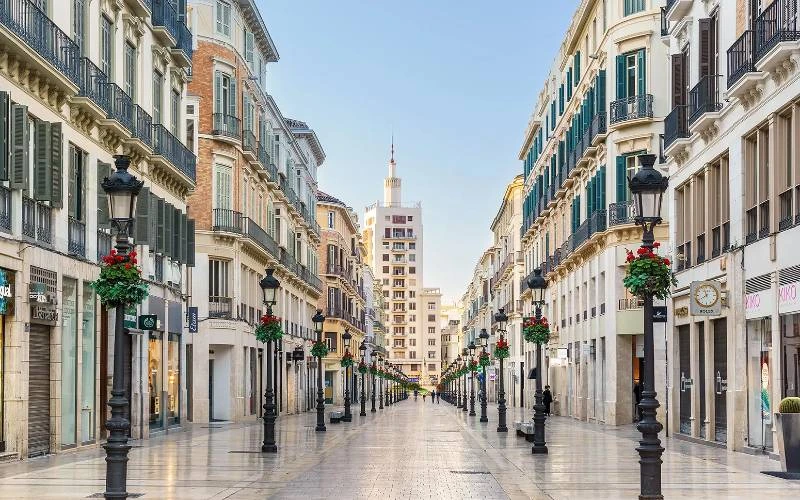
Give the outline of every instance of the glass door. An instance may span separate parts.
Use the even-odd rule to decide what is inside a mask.
[[[162,344],[162,333],[151,331],[149,335],[148,364],[149,369],[148,378],[150,409],[150,431],[163,429],[164,425],[161,409],[162,407],[162,371],[163,367]]]
[[[176,333],[169,333],[168,342],[168,360],[167,373],[168,377],[167,382],[167,395],[168,399],[167,412],[168,426],[180,425],[180,358],[179,354],[180,350],[180,335]]]
[[[84,282],[83,291],[83,316],[81,342],[81,443],[86,444],[95,441],[96,409],[95,411],[96,341],[95,294],[88,284]]]
[[[723,443],[727,442],[727,412],[726,397],[728,380],[727,367],[727,321],[725,318],[713,321],[712,326],[713,330],[714,366],[714,440]]]
[[[747,366],[748,388],[748,444],[752,447],[760,448],[764,450],[772,450],[772,424],[770,386],[770,380],[771,360],[770,356],[771,344],[771,323],[769,317],[747,321]]]
[[[690,325],[683,325],[678,328],[679,340],[679,354],[680,388],[679,409],[680,425],[679,432],[687,435],[691,435],[691,391],[692,377],[690,359]]]
[[[63,278],[63,315],[61,347],[61,446],[67,448],[76,446],[77,436],[76,432],[77,422],[77,325],[77,281],[69,278]]]

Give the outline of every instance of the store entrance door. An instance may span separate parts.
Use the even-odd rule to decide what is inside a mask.
[[[727,381],[728,377],[727,372],[727,320],[724,318],[713,321],[714,377],[714,440],[723,443],[727,442],[727,418],[726,403]]]
[[[30,324],[29,358],[30,362],[29,375],[28,428],[28,457],[47,455],[50,451],[50,327],[45,325]]]

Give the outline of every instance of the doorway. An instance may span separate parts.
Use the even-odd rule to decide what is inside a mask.
[[[50,454],[50,327],[45,325],[31,324],[29,338],[29,390],[28,413],[28,458]]]
[[[691,435],[691,398],[692,378],[690,356],[690,325],[683,325],[678,328],[679,344],[680,395],[679,402],[679,417],[680,421],[679,432],[683,434]]]
[[[208,388],[209,410],[209,421],[213,421],[214,411],[214,375],[213,377],[214,369],[214,359],[208,359]]]
[[[714,387],[715,391],[714,398],[714,440],[723,443],[727,443],[727,412],[726,403],[727,381],[728,377],[727,370],[727,320],[724,318],[713,321],[714,349]]]

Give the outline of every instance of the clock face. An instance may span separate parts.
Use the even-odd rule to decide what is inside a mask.
[[[719,299],[719,294],[716,289],[716,288],[710,285],[700,285],[695,291],[695,298],[696,302],[702,306],[706,307],[710,307],[714,305]]]

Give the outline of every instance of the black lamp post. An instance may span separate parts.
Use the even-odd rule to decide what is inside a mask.
[[[275,440],[275,434],[276,408],[274,400],[273,361],[273,357],[272,348],[273,342],[270,338],[266,343],[267,380],[266,385],[263,423],[264,427],[264,440],[262,446],[262,452],[276,453],[278,450]],[[265,269],[265,275],[259,282],[263,295],[263,303],[266,307],[266,314],[270,317],[273,313],[273,307],[276,303],[276,294],[277,290],[280,286],[279,280],[273,276],[274,269]]]
[[[372,383],[371,398],[371,413],[376,413],[376,406],[375,404],[376,400],[375,396],[376,392],[376,375],[377,374],[373,373],[371,379]],[[377,355],[376,351],[373,350],[371,353],[371,365],[372,371],[376,371],[377,367],[376,363]]]
[[[385,402],[384,406],[388,408],[390,401],[389,402],[390,387],[390,381],[388,378],[390,367],[390,363],[385,359],[384,366],[384,394]]]
[[[386,393],[386,405],[387,407],[393,404],[393,394],[394,386],[393,382],[390,377],[393,375],[393,368],[392,364],[387,361],[386,366],[386,371],[387,375],[386,382],[387,386]]]
[[[504,359],[500,357],[499,378],[498,403],[498,432],[507,432],[508,430],[506,423],[506,405],[504,387]],[[499,341],[503,341],[506,332],[505,325],[508,318],[504,312],[504,308],[500,308],[498,312],[495,315],[495,320],[498,324]]]
[[[469,374],[470,382],[470,403],[469,416],[475,416],[475,392],[474,388],[475,382],[475,373],[472,369],[472,363],[474,360],[474,355],[476,347],[474,341],[469,344],[468,348],[470,355],[470,370]]]
[[[461,382],[461,377],[456,377],[455,383],[456,387],[456,392],[457,408],[461,409],[462,405]],[[459,353],[455,363],[456,369],[455,371],[456,373],[461,366],[462,359]]]
[[[639,406],[642,417],[637,426],[642,435],[638,450],[640,457],[640,499],[662,499],[661,484],[661,468],[663,449],[658,435],[663,428],[656,416],[659,405],[655,389],[654,372],[653,295],[648,294],[643,297],[644,303],[644,367],[643,386]],[[650,154],[638,156],[642,168],[629,180],[629,186],[633,196],[636,213],[636,224],[643,229],[642,246],[652,250],[654,242],[654,229],[662,220],[660,216],[663,195],[668,187],[668,179],[653,167],[657,156]]]
[[[317,359],[317,381],[318,385],[317,390],[317,421],[315,429],[316,432],[325,432],[326,428],[324,416],[324,410],[325,406],[324,402],[323,375],[323,362],[321,357]],[[325,319],[321,309],[318,309],[312,319],[317,337],[317,342],[322,342],[322,338]]]
[[[379,392],[379,409],[384,409],[383,390],[383,378],[378,382]],[[380,372],[382,372],[384,365],[384,360],[383,356],[379,354],[378,361],[378,367]]]
[[[130,447],[127,437],[131,422],[125,417],[129,403],[125,395],[124,378],[125,356],[124,339],[127,331],[124,327],[124,313],[126,305],[117,305],[115,312],[114,368],[111,398],[107,403],[111,410],[111,416],[106,425],[109,435],[105,445],[107,466],[106,471],[106,485],[105,498],[127,498],[127,464]],[[122,257],[124,262],[128,262],[131,245],[129,234],[135,215],[136,199],[144,183],[128,172],[130,161],[129,156],[119,155],[115,157],[116,171],[102,181],[102,188],[107,195],[112,223],[117,232],[115,246],[118,255]]]
[[[297,414],[299,414],[299,398],[301,374],[300,364],[305,358],[305,354],[304,350],[302,346],[298,345],[293,350],[291,354],[291,358],[295,365],[295,409]]]
[[[468,412],[467,386],[468,381],[468,377],[470,373],[469,368],[469,351],[466,347],[462,349],[463,361],[463,365],[466,369],[463,378],[463,401],[462,412]]]
[[[366,416],[366,409],[365,386],[365,379],[366,373],[362,373],[361,376],[360,406],[360,416]],[[360,355],[360,359],[362,364],[366,365],[365,354],[366,350],[366,346],[365,341],[363,341],[359,346]]]
[[[480,399],[481,413],[479,421],[482,422],[488,422],[487,411],[486,377],[486,367],[482,366],[482,395]],[[479,337],[483,353],[487,353],[489,335],[486,329],[482,328]]]
[[[350,367],[345,367],[345,372],[344,411],[343,421],[352,422],[352,417],[350,405],[350,394],[349,390],[350,384]],[[350,334],[349,329],[346,328],[342,336],[345,349],[345,355],[349,353],[349,349],[352,338],[352,334]]]
[[[542,381],[544,372],[542,364],[542,347],[540,343],[536,343],[536,384],[534,414],[534,444],[532,448],[532,454],[547,454],[548,450],[546,445],[545,434],[545,424],[546,420],[545,407],[543,403]],[[544,304],[544,293],[547,286],[546,280],[542,275],[541,268],[534,269],[534,276],[529,279],[527,283],[528,287],[532,290],[533,298],[533,303],[535,310],[535,316],[537,320],[541,319],[542,313],[541,309]]]

